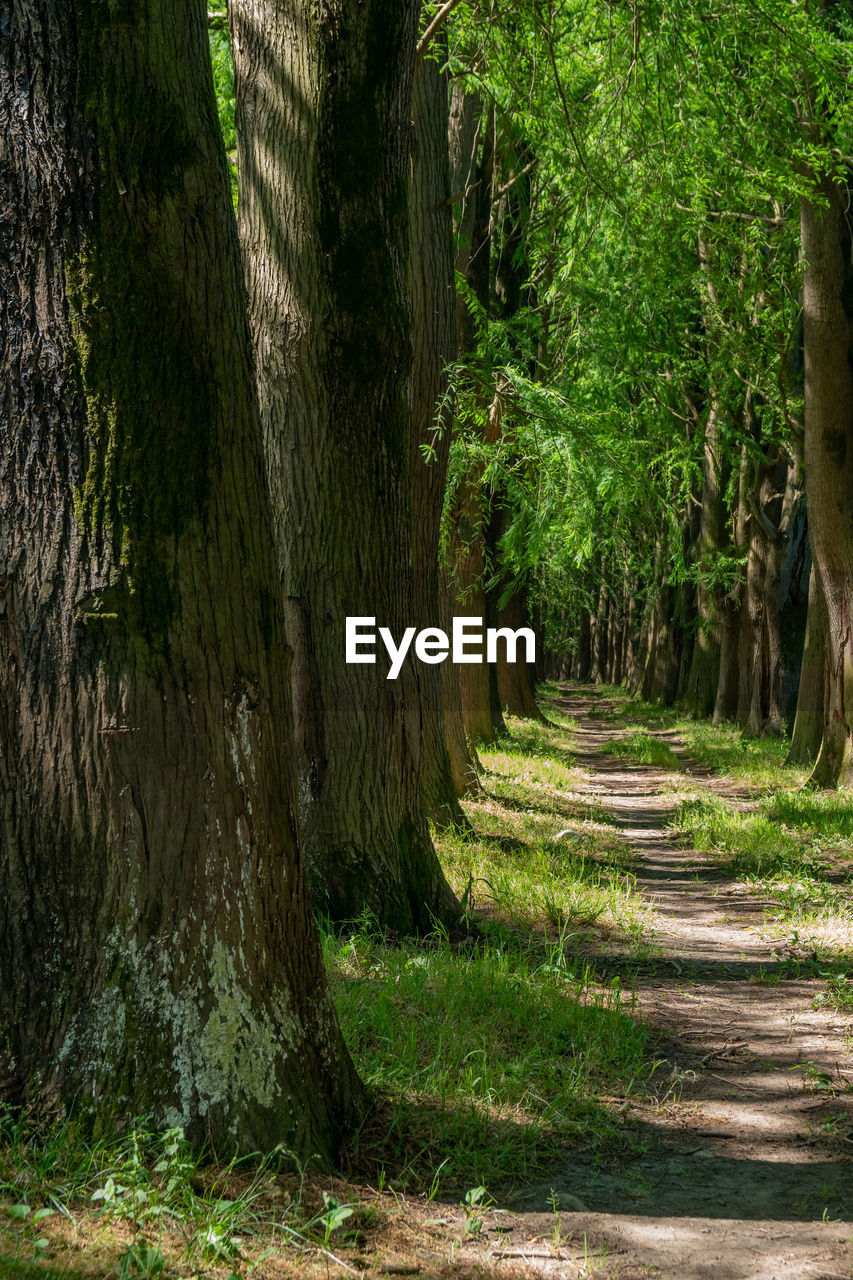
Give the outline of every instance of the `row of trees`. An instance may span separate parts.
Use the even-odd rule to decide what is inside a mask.
[[[232,0],[233,88],[221,21],[195,0],[141,0],[131,7],[86,0],[11,5],[0,22],[0,300],[4,371],[0,480],[0,1040],[14,1097],[77,1105],[101,1124],[142,1112],[245,1150],[283,1140],[300,1152],[331,1151],[366,1105],[330,1002],[311,908],[342,922],[366,912],[394,930],[421,929],[458,912],[430,839],[429,822],[465,824],[458,797],[479,785],[474,744],[504,731],[503,711],[538,716],[527,666],[405,667],[399,680],[343,661],[345,616],[372,614],[395,633],[464,612],[513,628],[533,618],[558,661],[594,662],[613,679],[660,670],[647,692],[707,707],[729,614],[744,628],[735,597],[766,601],[787,553],[741,548],[799,524],[797,351],[805,350],[805,465],[811,549],[825,607],[809,628],[809,648],[830,655],[824,758],[849,768],[851,511],[844,504],[852,389],[847,386],[846,105],[835,80],[847,57],[847,5],[816,15],[776,0],[760,15],[745,5],[526,3],[511,12],[453,1],[421,11],[416,0]],[[795,203],[803,208],[805,323],[797,326]]]
[[[847,786],[853,778],[849,575],[853,564],[851,480],[850,308],[851,6],[726,3],[533,6],[515,28],[491,35],[498,47],[490,62],[502,174],[492,184],[492,231],[499,234],[506,183],[522,192],[515,263],[523,272],[524,307],[490,328],[497,378],[500,439],[484,450],[494,508],[508,498],[496,556],[542,611],[552,673],[621,681],[644,696],[720,719],[735,719],[750,733],[779,732],[797,716],[793,758],[815,761],[815,782]],[[517,85],[530,84],[529,97],[519,102]]]

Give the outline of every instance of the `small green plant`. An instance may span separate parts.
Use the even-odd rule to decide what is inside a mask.
[[[338,1201],[336,1197],[325,1191],[323,1195],[325,1211],[313,1220],[323,1228],[323,1244],[327,1247],[334,1232],[340,1229],[346,1221],[352,1217],[354,1210],[352,1205]]]
[[[465,1230],[467,1234],[477,1235],[481,1233],[483,1225],[482,1210],[492,1201],[487,1196],[485,1186],[478,1186],[467,1190],[462,1205],[465,1216]]]
[[[554,1216],[554,1224],[552,1236],[555,1247],[559,1249],[563,1242],[564,1238],[562,1234],[562,1219],[559,1209],[559,1196],[555,1189],[551,1188],[548,1198],[548,1202]]]
[[[164,1272],[165,1258],[160,1248],[140,1242],[128,1246],[119,1259],[118,1280],[153,1280]]]
[[[819,975],[827,980],[825,989],[816,996],[813,1002],[813,1008],[819,1008],[824,1007],[853,1013],[853,983],[847,973],[829,973],[822,971]]]

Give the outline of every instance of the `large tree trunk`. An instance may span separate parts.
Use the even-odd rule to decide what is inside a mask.
[[[851,322],[853,318],[853,271],[849,211],[849,190],[824,177],[818,185],[823,208],[804,197],[801,208],[801,235],[805,266],[803,292],[805,367],[805,475],[810,538],[815,570],[826,608],[826,644],[829,687],[821,749],[812,777],[818,785],[847,787],[853,783],[853,505],[853,371],[851,367]]]
[[[448,147],[448,97],[446,81],[433,57],[421,60],[414,76],[412,160],[409,194],[412,252],[411,288],[414,344],[411,452],[413,528],[412,558],[416,610],[410,622],[420,630],[441,625],[439,539],[453,419],[447,370],[456,353],[454,268]],[[456,796],[469,789],[474,768],[472,760],[451,760],[451,751],[467,755],[458,686],[458,667],[447,659],[439,665],[423,664],[417,672],[421,721],[421,792],[426,813],[439,826],[468,827]]]
[[[265,447],[290,643],[298,778],[297,816],[314,903],[335,920],[352,920],[368,910],[380,922],[401,931],[423,928],[454,908],[430,838],[421,799],[422,745],[418,682],[412,658],[393,681],[383,652],[374,665],[346,665],[344,629],[347,616],[369,616],[399,638],[414,616],[410,382],[412,346],[407,280],[407,201],[412,73],[418,4],[344,0],[320,11],[306,0],[235,0],[230,8],[235,62],[241,234],[255,348]]]
[[[26,1097],[70,1104],[104,1128],[140,1115],[244,1151],[286,1143],[304,1156],[334,1150],[341,1128],[356,1119],[362,1099],[329,998],[290,817],[293,798],[286,651],[225,157],[216,123],[204,8],[200,2],[139,3],[114,18],[109,5],[42,0],[8,9],[0,40],[0,179],[5,233],[0,254],[0,325],[5,340],[3,426],[0,436],[0,1036]]]

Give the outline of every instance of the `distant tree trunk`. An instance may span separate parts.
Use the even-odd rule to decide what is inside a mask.
[[[725,485],[721,464],[720,406],[712,399],[705,430],[702,508],[697,562],[700,575],[697,591],[697,625],[689,678],[684,698],[686,708],[695,716],[709,716],[713,713],[719,676],[720,646],[718,631],[719,618],[716,589],[702,578],[713,569],[715,560],[725,543],[726,512],[724,499]]]
[[[767,569],[765,580],[766,664],[766,700],[762,730],[762,734],[780,736],[785,733],[785,692],[786,660],[782,631],[782,612],[791,608],[787,585],[783,581],[783,571],[794,515],[800,495],[799,469],[794,461],[782,455],[779,464],[768,477],[773,490],[765,511],[769,523],[766,532],[768,538]],[[775,526],[775,533],[769,528]]]
[[[780,602],[779,609],[782,655],[780,683],[781,687],[780,704],[784,724],[792,731],[796,708],[808,613],[809,582],[812,560],[808,532],[807,512],[801,465],[798,458],[798,483],[792,517],[786,531],[787,535],[780,570]]]
[[[392,681],[382,651],[374,665],[346,664],[344,629],[347,616],[369,616],[399,638],[415,614],[412,554],[411,404],[412,340],[408,292],[407,184],[417,0],[367,5],[351,0],[318,10],[306,0],[235,0],[230,7],[235,63],[241,235],[255,348],[265,446],[290,645],[298,774],[297,817],[314,904],[339,922],[370,912],[379,922],[401,932],[428,927],[455,909],[431,841],[421,798],[423,750],[418,681],[412,657]]]
[[[0,256],[0,323],[4,337],[0,512],[0,1056],[9,1053],[30,1102],[67,1103],[105,1129],[143,1114],[226,1148],[250,1151],[285,1143],[303,1157],[334,1152],[342,1129],[359,1117],[362,1098],[329,997],[290,816],[294,799],[284,634],[226,163],[218,130],[203,5],[176,0],[123,7],[24,0],[8,10],[0,39],[0,163],[5,231]]]
[[[420,629],[440,626],[440,589],[439,540],[453,418],[447,370],[456,353],[453,240],[448,143],[448,90],[437,62],[431,57],[421,60],[414,76],[412,162],[409,195],[412,254],[411,285],[414,359],[413,363],[411,456],[413,529],[412,558],[416,610],[410,623]],[[421,793],[427,814],[439,826],[469,826],[456,797],[468,789],[475,774],[465,744],[457,666],[448,659],[439,665],[422,664],[417,673],[421,727]],[[451,761],[451,747],[459,758]]]
[[[597,607],[595,615],[595,630],[590,679],[595,683],[603,683],[606,678],[607,640],[607,626],[609,599],[606,583],[604,577],[604,563],[602,559],[599,571],[600,578]]]
[[[581,612],[576,653],[577,661],[575,672],[575,679],[584,682],[589,679],[591,662],[591,631],[590,614],[584,607]]]
[[[698,622],[697,599],[697,590],[694,582],[687,578],[678,586],[680,620],[682,636],[678,683],[676,700],[683,704],[689,685]],[[693,501],[692,497],[688,497],[681,533],[683,558],[686,565],[693,566],[698,550],[701,515],[701,505]]]
[[[817,784],[830,787],[853,785],[853,503],[853,373],[851,366],[851,322],[853,318],[853,267],[851,263],[850,190],[825,177],[818,183],[824,209],[805,197],[801,204],[801,236],[805,267],[803,289],[805,367],[805,474],[811,548],[826,610],[826,642],[829,683],[822,744],[812,777]]]
[[[739,684],[737,722],[745,730],[756,737],[760,734],[763,722],[762,709],[762,684],[764,668],[765,628],[765,583],[767,568],[767,540],[754,513],[750,513],[747,531],[749,550],[746,572],[744,601],[741,613],[739,636]],[[761,487],[757,486],[752,495],[756,504],[761,502]]]
[[[608,640],[607,683],[612,686],[618,685],[621,679],[622,633],[622,595],[621,588],[617,591],[616,583],[619,582],[615,560],[612,567],[614,587],[611,592],[611,604],[608,620]]]
[[[473,796],[483,791],[479,779],[481,768],[479,759],[466,734],[458,667],[447,660],[442,669],[450,667],[451,671],[442,677],[441,689],[444,712],[445,739],[456,796]],[[439,599],[439,625],[446,634],[451,635],[453,601],[444,566],[442,566]]]
[[[493,214],[493,235],[497,233],[498,245],[495,263],[493,304],[496,312],[506,321],[513,319],[529,299],[529,263],[526,228],[530,200],[529,179],[520,177],[509,193],[503,193]],[[500,628],[530,627],[526,581],[517,582],[512,568],[506,566],[503,542],[512,522],[513,511],[504,486],[498,482],[492,495],[491,514],[486,533],[486,545],[493,573],[493,581],[488,594],[489,624]],[[525,662],[507,663],[505,646],[500,645],[494,671],[499,709],[523,718],[544,719],[537,705],[531,676]],[[504,404],[507,389],[504,378],[499,375],[489,423],[488,439],[493,444],[504,442],[507,457],[513,457],[513,443],[505,439]],[[513,161],[520,166],[525,149],[522,139],[514,139]],[[513,591],[506,603],[502,602],[509,588]]]
[[[722,599],[720,607],[720,667],[713,722],[717,725],[737,717],[740,679],[739,664],[740,641],[746,590],[746,565],[738,569],[736,582]],[[737,554],[746,551],[748,539],[748,510],[746,496],[751,477],[751,458],[747,446],[742,446],[737,507],[734,518],[734,548]]]
[[[673,610],[674,590],[667,576],[661,584],[655,605],[654,618],[654,643],[649,675],[644,696],[665,706],[670,705],[674,702],[677,690],[679,663],[675,632],[673,624]]]
[[[810,765],[817,760],[823,736],[825,693],[828,689],[829,682],[826,664],[826,615],[818,578],[812,564],[809,585],[808,614],[793,734],[787,760],[789,764]]]
[[[635,683],[639,636],[637,630],[637,613],[638,609],[637,592],[637,582],[631,582],[625,634],[625,653],[623,663],[623,675],[625,684],[629,691],[633,690]]]

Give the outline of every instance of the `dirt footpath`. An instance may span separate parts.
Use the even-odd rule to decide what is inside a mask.
[[[759,933],[763,914],[760,900],[738,893],[711,860],[679,845],[666,826],[675,804],[673,775],[645,765],[628,765],[600,749],[620,732],[596,714],[608,708],[603,698],[570,690],[559,708],[578,719],[578,764],[585,774],[579,789],[600,801],[613,814],[624,837],[638,853],[637,885],[655,907],[659,952],[635,978],[641,1014],[662,1036],[671,1086],[664,1103],[626,1109],[627,1124],[643,1154],[614,1169],[577,1160],[549,1183],[526,1191],[514,1204],[486,1217],[486,1240],[457,1254],[458,1261],[485,1262],[514,1274],[660,1276],[681,1280],[780,1280],[853,1278],[853,1149],[844,1118],[853,1114],[853,1066],[848,1045],[853,1028],[849,1015],[811,1008],[822,983],[814,979],[790,980],[786,954]],[[723,786],[698,769],[688,782],[693,790]],[[674,737],[662,733],[686,766]]]

